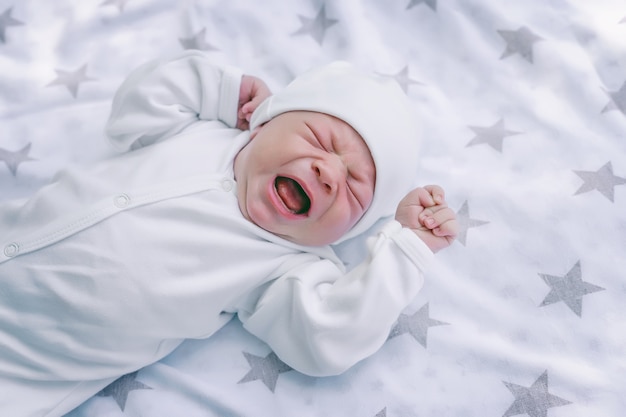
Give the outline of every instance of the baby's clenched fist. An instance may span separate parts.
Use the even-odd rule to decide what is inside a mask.
[[[395,218],[402,226],[413,230],[417,235],[432,251],[436,252],[449,246],[454,240],[458,232],[458,225],[455,212],[447,206],[443,189],[435,184],[423,187],[417,188],[407,194],[398,205]]]
[[[256,109],[265,99],[271,95],[271,92],[264,81],[257,77],[248,75],[243,75],[241,80],[237,116],[237,122],[236,127],[242,130],[248,130],[252,114]]]

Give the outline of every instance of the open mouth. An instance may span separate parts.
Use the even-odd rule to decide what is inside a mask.
[[[293,213],[300,215],[305,214],[309,211],[311,204],[310,199],[298,182],[290,178],[278,176],[275,180],[274,186],[279,197],[287,209]]]

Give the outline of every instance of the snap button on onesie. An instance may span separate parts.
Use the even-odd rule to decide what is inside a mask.
[[[7,244],[4,248],[4,255],[8,257],[12,257],[16,256],[19,252],[19,245],[16,243],[9,243],[11,244]]]

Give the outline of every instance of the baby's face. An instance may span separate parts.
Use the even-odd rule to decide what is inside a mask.
[[[303,111],[293,111],[279,115],[251,134],[251,141],[240,151],[235,160],[235,174],[238,185],[238,194],[240,210],[246,218],[267,231],[299,244],[314,246],[330,244],[347,232],[362,216],[372,201],[375,183],[375,166],[367,145],[356,131],[344,121],[322,113]]]

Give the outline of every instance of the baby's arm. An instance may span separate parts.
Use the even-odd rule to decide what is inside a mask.
[[[402,226],[412,230],[433,252],[437,252],[442,249],[450,245],[454,240],[458,232],[458,225],[454,211],[447,206],[443,189],[435,185],[430,185],[422,188],[417,188],[409,193],[399,204],[396,213],[395,218]]]
[[[433,253],[411,230],[404,228],[396,221],[390,221],[377,236],[368,239],[369,256],[365,261],[347,273],[339,265],[327,260],[321,260],[312,255],[301,254],[301,262],[264,289],[263,293],[243,302],[238,309],[238,314],[246,329],[266,342],[284,362],[303,373],[318,376],[332,375],[342,373],[354,364],[376,352],[384,343],[399,315],[413,300],[423,284],[423,275],[432,261]]]
[[[436,185],[412,190],[399,204],[395,220],[388,223],[377,236],[368,239],[369,257],[347,274],[329,260],[312,259],[302,263],[269,285],[260,296],[255,297],[242,305],[239,314],[245,328],[269,344],[280,358],[295,369],[310,375],[331,375],[340,373],[377,351],[387,339],[391,328],[403,310],[409,305],[423,285],[424,275],[431,262],[435,252],[450,245],[456,235],[458,227],[455,214],[446,204],[443,190]]]
[[[220,121],[226,126],[234,128],[237,126],[242,72],[234,67],[224,67],[213,64],[204,53],[197,51],[188,51],[171,60],[150,62],[134,70],[119,88],[113,100],[111,113],[106,128],[106,132],[117,149],[124,151],[154,143],[179,133],[187,127],[199,120],[209,120]]]

